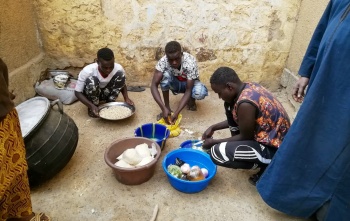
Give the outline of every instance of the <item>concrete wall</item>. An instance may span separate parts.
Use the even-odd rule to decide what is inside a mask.
[[[0,0],[0,56],[5,62],[9,68],[10,82],[10,88],[14,90],[16,95],[15,103],[17,104],[35,95],[33,85],[39,77],[42,71],[46,69],[46,64],[44,64],[44,55],[40,41],[33,6],[31,1],[15,0]]]
[[[221,0],[169,1],[127,0],[123,1],[105,0],[98,1],[88,0],[54,0],[14,1],[0,0],[0,55],[9,66],[10,74],[10,84],[17,94],[16,104],[35,95],[33,85],[39,78],[41,73],[47,68],[55,69],[74,68],[78,71],[87,64],[93,62],[97,49],[107,46],[115,51],[117,61],[125,67],[129,84],[149,86],[155,63],[164,54],[163,49],[167,41],[177,40],[183,44],[185,50],[195,55],[199,62],[201,78],[207,85],[210,75],[218,66],[232,66],[244,80],[257,81],[273,89],[279,86],[280,77],[283,72],[281,83],[289,90],[295,79],[302,58],[315,27],[329,0],[243,0],[233,1]]]
[[[271,88],[278,88],[279,80],[289,52],[301,0],[238,0],[234,1],[222,0],[164,0],[160,1],[148,0],[126,0],[122,1],[108,0],[78,0],[74,1],[66,0],[35,0],[39,26],[45,51],[51,60],[49,68],[81,68],[94,60],[96,52],[99,48],[107,46],[115,51],[117,62],[123,65],[126,70],[129,83],[149,86],[156,62],[163,54],[163,49],[166,43],[171,40],[178,40],[188,52],[196,56],[199,62],[201,78],[207,85],[212,72],[221,66],[232,66],[243,79],[260,82]]]
[[[298,17],[298,21],[294,32],[294,36],[292,42],[289,55],[281,78],[281,82],[282,86],[286,87],[289,94],[289,98],[293,105],[298,109],[301,104],[294,102],[291,96],[292,90],[294,85],[299,78],[298,73],[299,68],[310,40],[317,24],[325,9],[329,1],[330,0],[303,0],[301,4],[300,11]]]

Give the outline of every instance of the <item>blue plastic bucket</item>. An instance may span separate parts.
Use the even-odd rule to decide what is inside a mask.
[[[161,148],[162,149],[165,147],[166,141],[170,134],[169,128],[168,130],[167,127],[161,124],[153,123],[146,123],[148,124],[143,124],[143,125],[135,129],[134,133],[135,137],[145,137],[154,140]]]
[[[167,176],[168,180],[172,187],[179,191],[186,193],[196,193],[201,191],[205,189],[208,185],[211,179],[213,179],[215,175],[217,170],[217,166],[211,160],[209,155],[203,152],[191,149],[192,148],[182,148],[171,151],[164,158],[162,164],[163,169]],[[167,170],[168,165],[175,164],[176,157],[189,164],[191,166],[197,165],[201,168],[206,168],[208,171],[208,175],[205,180],[195,181],[188,181],[177,178],[170,174]]]

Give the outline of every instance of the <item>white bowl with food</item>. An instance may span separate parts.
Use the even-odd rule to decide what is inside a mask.
[[[107,120],[120,120],[125,119],[132,116],[135,112],[135,106],[129,105],[128,103],[124,102],[108,102],[110,103],[106,103],[99,106],[99,114],[100,118]]]

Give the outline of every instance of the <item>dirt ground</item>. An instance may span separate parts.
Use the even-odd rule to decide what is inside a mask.
[[[207,127],[225,119],[223,103],[213,91],[203,100],[197,101],[198,111],[194,112],[183,110],[181,123],[182,133],[177,137],[168,139],[166,145],[158,162],[154,176],[148,181],[140,185],[130,186],[119,183],[113,175],[112,171],[104,161],[104,153],[109,144],[120,138],[132,137],[136,128],[145,123],[156,122],[156,116],[160,111],[150,92],[149,88],[142,92],[129,92],[130,98],[135,102],[136,112],[132,117],[119,121],[110,121],[90,118],[87,114],[87,108],[80,102],[64,106],[64,112],[72,117],[79,129],[79,140],[77,148],[72,158],[65,168],[53,178],[40,186],[32,189],[33,211],[47,212],[55,221],[89,220],[113,221],[117,220],[128,221],[142,221],[151,219],[156,204],[159,208],[156,220],[163,221],[211,220],[258,221],[298,221],[304,220],[282,214],[267,206],[260,197],[255,187],[248,183],[248,177],[257,171],[236,170],[218,167],[217,174],[206,189],[199,193],[193,194],[185,194],[174,189],[169,183],[161,165],[164,156],[170,151],[178,148],[183,141],[200,137]],[[286,98],[285,91],[275,92],[292,119],[295,111]],[[229,130],[216,132],[213,137],[224,137],[229,136]],[[172,107],[180,100],[180,96],[170,96]],[[117,99],[123,101],[122,95]]]

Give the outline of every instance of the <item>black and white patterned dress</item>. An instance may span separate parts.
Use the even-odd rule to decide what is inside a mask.
[[[171,67],[166,56],[163,56],[158,62],[155,68],[159,71],[163,73],[167,71],[170,74],[176,77],[181,81],[181,79],[187,79],[194,80],[199,78],[199,73],[197,63],[195,57],[190,54],[186,52],[183,52],[183,54],[181,64],[181,69],[179,70],[175,69]]]

